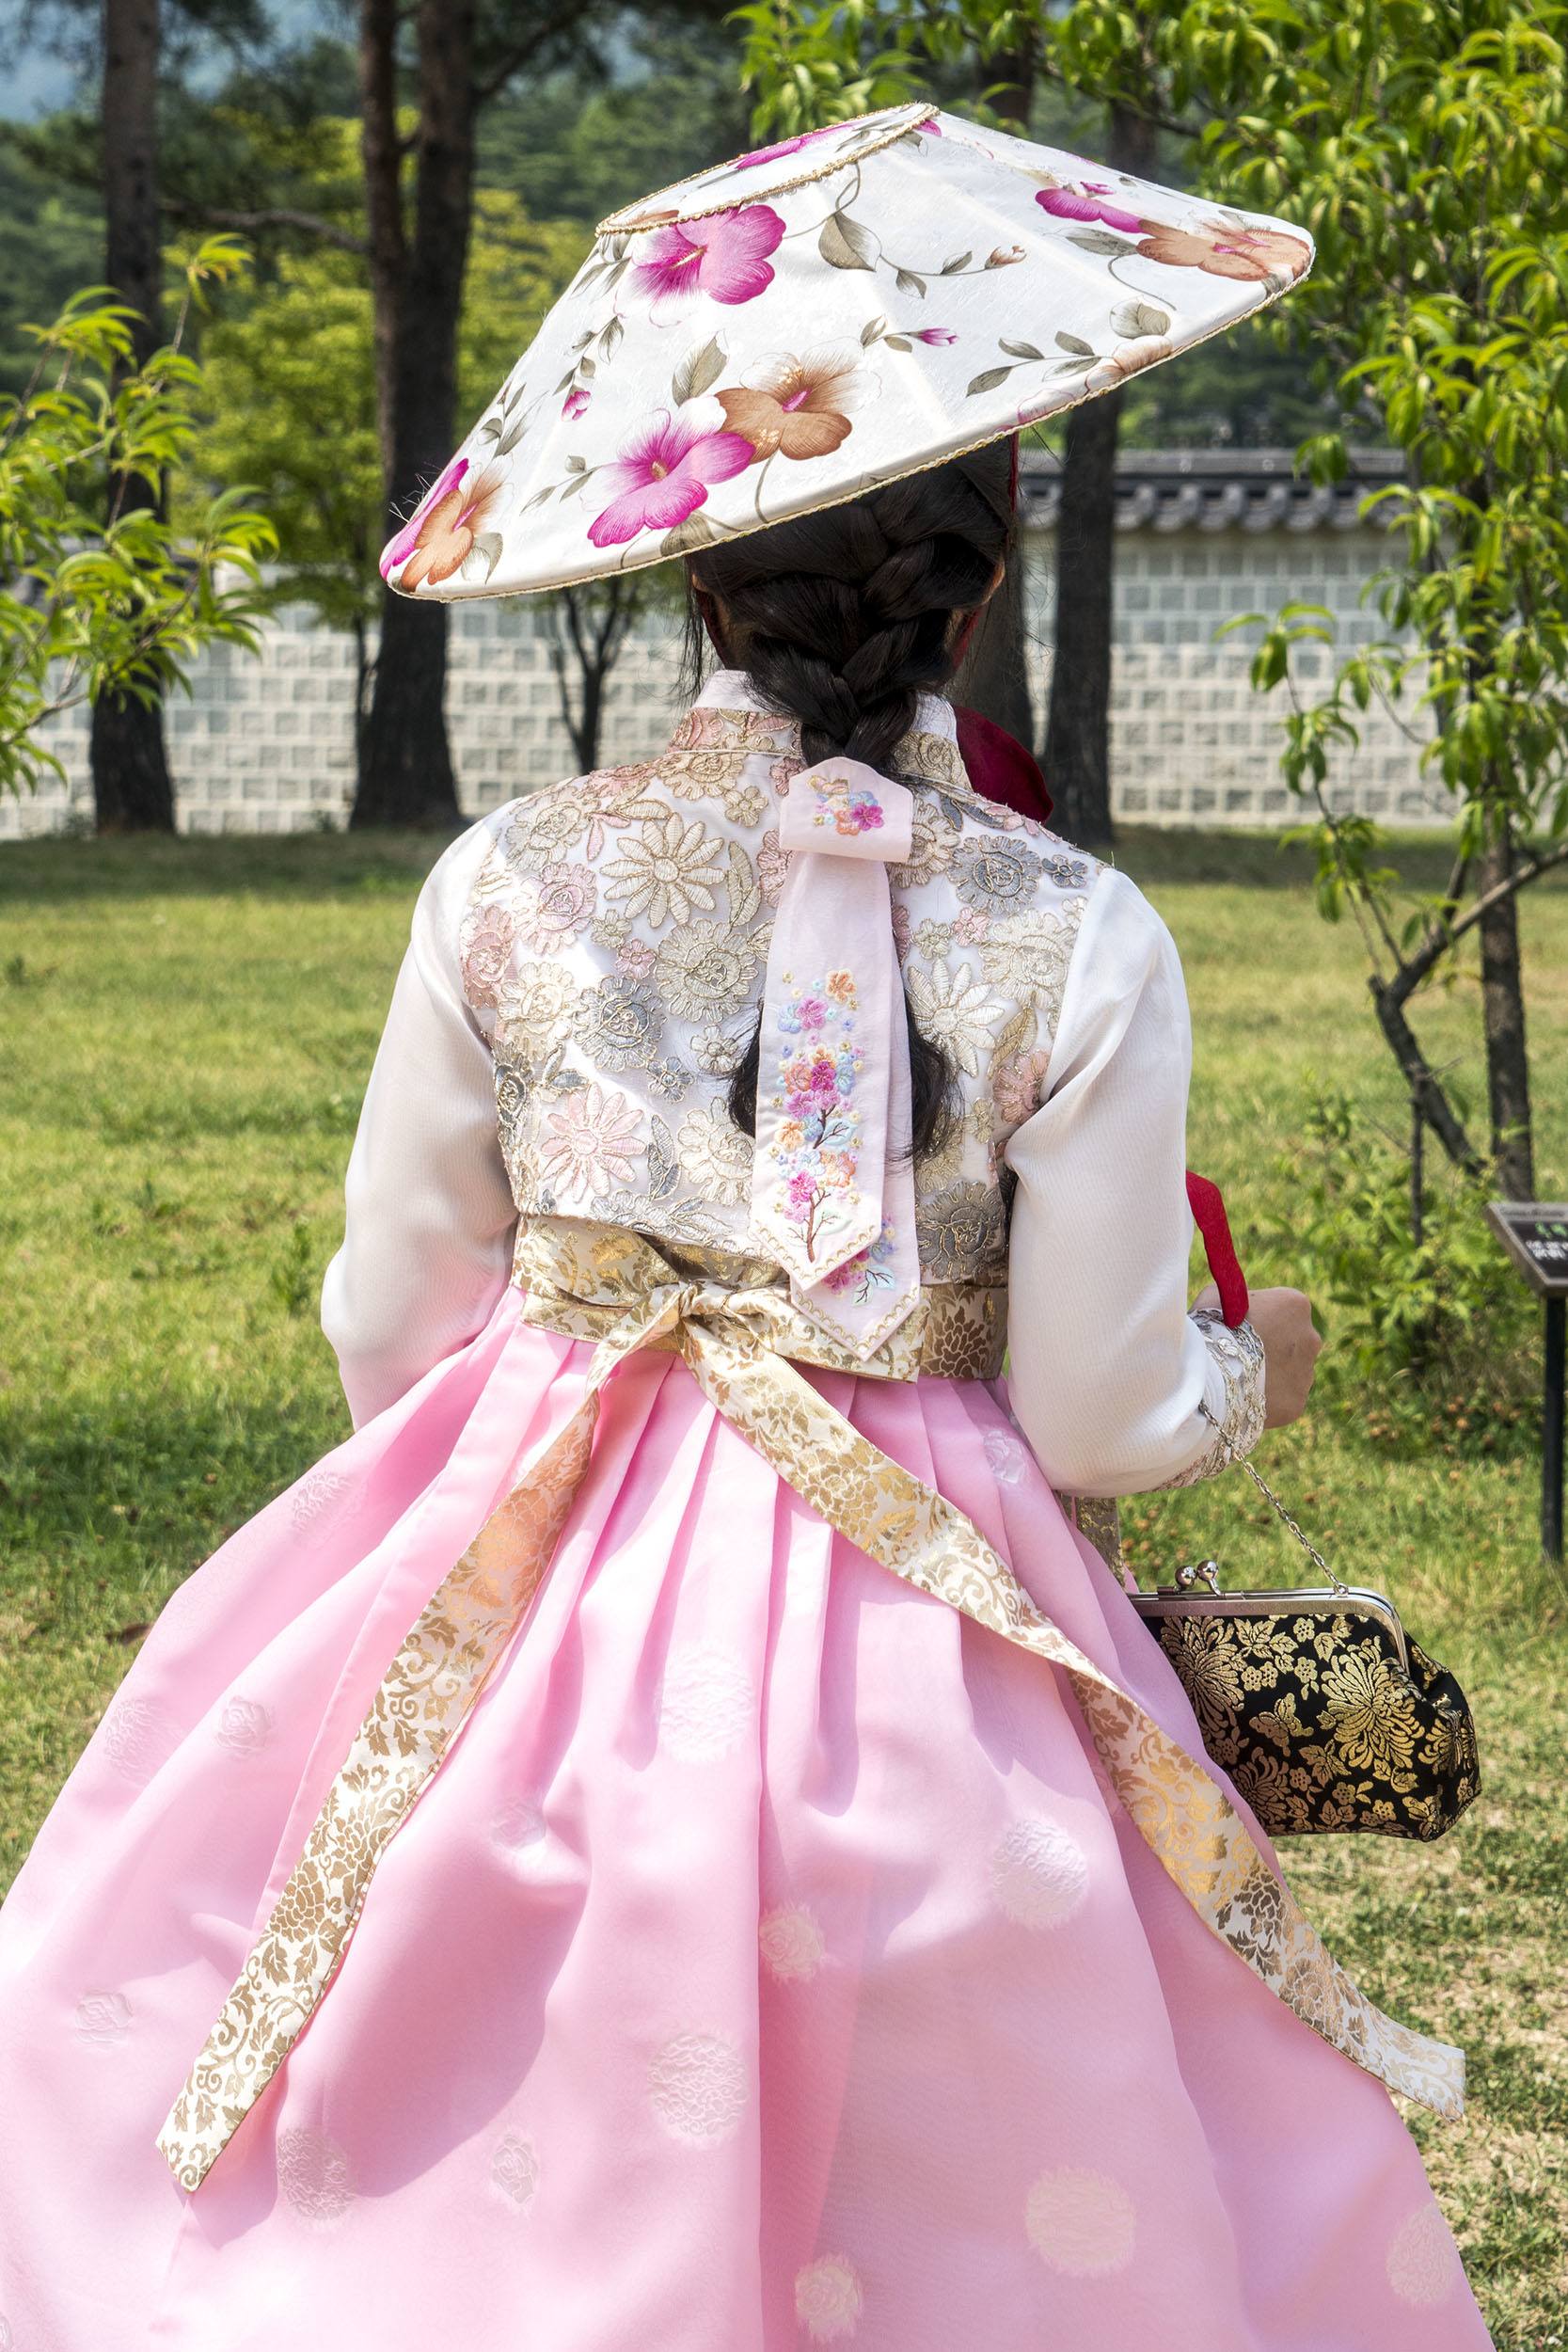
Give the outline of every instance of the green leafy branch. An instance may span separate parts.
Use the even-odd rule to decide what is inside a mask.
[[[252,647],[263,600],[261,565],[277,546],[271,524],[237,488],[197,499],[175,528],[164,513],[164,485],[188,459],[200,424],[201,368],[184,345],[192,314],[244,270],[247,256],[234,239],[217,236],[182,257],[183,294],[171,341],[139,368],[133,362],[134,314],[101,287],[77,294],[50,326],[26,329],[38,350],[34,369],[23,393],[0,398],[0,787],[19,793],[65,770],[40,735],[50,721],[107,691],[149,702],[173,685],[188,688],[189,664],[207,644],[224,641]],[[152,502],[127,496],[132,485],[142,485]]]

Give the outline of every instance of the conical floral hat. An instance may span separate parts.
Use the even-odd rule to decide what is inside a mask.
[[[642,566],[839,501],[988,442],[1114,387],[1263,308],[1307,271],[1314,247],[1303,229],[1138,180],[917,103],[793,137],[698,175],[603,221],[591,253],[475,427],[382,557],[383,575],[402,594],[441,599],[542,591]]]

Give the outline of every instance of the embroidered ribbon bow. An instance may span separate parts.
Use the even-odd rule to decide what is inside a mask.
[[[763,1003],[751,1217],[753,1238],[789,1272],[795,1305],[866,1357],[908,1316],[918,1300],[920,1278],[910,1152],[911,1074],[901,975],[892,930],[888,866],[911,855],[914,798],[907,787],[850,758],[834,756],[794,776],[781,811],[780,842],[792,855],[771,937]]]

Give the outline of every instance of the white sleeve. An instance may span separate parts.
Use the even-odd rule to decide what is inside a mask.
[[[426,1371],[480,1331],[508,1281],[516,1213],[499,1143],[490,1046],[463,998],[458,939],[468,892],[491,840],[491,827],[481,823],[452,842],[427,877],[415,905],[409,940],[373,1064],[347,1169],[345,1239],[325,1274],[322,1326],[337,1354],[344,1391],[356,1428],[401,1397]]]
[[[1050,1481],[1062,1492],[1110,1497],[1186,1483],[1227,1467],[1216,1425],[1239,1454],[1249,1451],[1262,1429],[1262,1347],[1249,1324],[1231,1333],[1216,1316],[1187,1313],[1189,1258],[1194,1227],[1185,1191],[1185,1121],[1191,1065],[1190,1020],[1180,961],[1167,927],[1126,876],[1108,868],[1097,879],[1073,952],[1041,1107],[1015,1130],[1003,1154],[1018,1180],[1011,1218],[1009,1281],[1010,1392],[1014,1412]]]

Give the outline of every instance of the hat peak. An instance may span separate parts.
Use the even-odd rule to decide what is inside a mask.
[[[718,213],[732,211],[804,185],[894,143],[936,119],[939,109],[928,100],[904,103],[797,134],[718,164],[614,212],[597,225],[599,238],[656,230]]]

